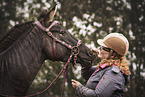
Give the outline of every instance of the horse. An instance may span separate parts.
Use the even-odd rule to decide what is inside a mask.
[[[78,44],[77,48],[79,51],[77,55],[77,59],[75,61],[78,63],[82,64],[82,66],[91,66],[93,60],[94,60],[95,56],[89,48],[82,43],[79,43],[79,40],[77,39],[62,26],[58,21],[54,21],[53,19],[56,11],[56,6],[55,6],[50,9],[51,10],[43,11],[38,18],[37,22],[30,21],[23,23],[15,25],[9,32],[9,33],[0,43],[0,95],[18,96],[22,96],[26,95],[27,92],[35,77],[43,63],[48,59],[54,61],[58,61],[67,62],[67,60],[72,52],[71,49],[77,45]]]

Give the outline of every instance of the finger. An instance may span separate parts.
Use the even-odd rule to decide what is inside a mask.
[[[72,86],[74,86],[74,83],[72,83]]]
[[[73,81],[72,84],[75,84]]]
[[[75,88],[75,83],[72,83],[72,87]]]
[[[77,81],[73,79],[70,81],[75,82]]]
[[[76,81],[73,79],[71,79],[71,81]]]

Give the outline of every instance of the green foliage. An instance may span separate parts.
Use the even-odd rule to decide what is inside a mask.
[[[43,9],[47,9],[51,7],[54,3],[54,1],[58,2],[58,10],[55,19],[59,21],[76,37],[80,39],[85,38],[84,43],[88,45],[93,45],[94,47],[98,47],[96,40],[103,37],[109,33],[114,32],[119,32],[125,35],[128,39],[130,43],[129,54],[128,52],[127,58],[129,61],[130,69],[132,74],[131,76],[131,80],[130,84],[126,88],[127,92],[124,97],[145,97],[144,89],[145,91],[145,65],[144,67],[145,61],[145,42],[144,44],[145,36],[145,16],[144,12],[145,8],[145,0],[36,0],[35,1],[31,0],[0,0],[0,40],[5,36],[10,28],[15,24],[24,22],[30,20],[36,21],[38,14],[40,14]],[[50,83],[56,76],[58,74],[64,63],[47,61],[49,62],[44,63],[42,67],[32,85],[30,89],[28,94],[37,93],[35,92],[41,91],[49,85]],[[62,75],[52,86],[48,91],[39,96],[43,97],[44,96],[52,95],[57,97],[61,95],[63,80]],[[75,95],[71,85],[71,79],[74,78],[76,79],[79,74],[75,73],[70,66],[68,71],[65,90],[65,97],[69,97]],[[86,83],[82,78],[78,78],[79,82]],[[98,60],[93,63],[97,64]]]

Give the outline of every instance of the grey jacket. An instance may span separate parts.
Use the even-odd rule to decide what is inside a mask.
[[[76,89],[76,92],[77,96],[82,97],[122,97],[125,92],[124,89],[125,91],[125,86],[129,81],[129,75],[126,75],[122,72],[120,70],[117,66],[110,67],[106,67],[105,63],[104,65],[102,65],[100,69],[96,69],[96,65],[95,67],[83,67],[82,70],[82,76],[87,80],[88,80],[85,86],[84,87],[81,83]]]

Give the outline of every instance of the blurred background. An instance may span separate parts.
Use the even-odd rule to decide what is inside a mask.
[[[7,34],[8,30],[10,30],[14,25],[22,23],[28,21],[37,21],[37,17],[43,10],[48,9],[56,3],[58,4],[58,8],[57,12],[55,16],[55,20],[57,20],[74,36],[79,39],[85,38],[84,42],[90,49],[98,46],[96,40],[105,36],[109,33],[114,32],[119,32],[125,35],[129,41],[130,45],[129,51],[127,55],[128,62],[130,67],[131,73],[130,83],[126,87],[126,93],[123,97],[145,97],[145,0],[0,0],[0,39]],[[65,63],[59,62],[53,62],[49,60],[46,60],[36,77],[28,92],[30,94],[36,93],[43,90],[47,87],[60,71],[62,67],[63,67]],[[76,64],[76,68],[75,69],[69,66],[65,84],[65,88],[64,95],[66,97],[75,97],[75,92],[71,84],[71,78],[75,79],[79,81],[85,85],[85,80],[81,76],[81,69],[80,64]],[[42,94],[35,97],[60,97],[62,91],[63,79],[63,74],[51,87],[50,89]],[[95,60],[93,65],[96,65],[99,60]]]

